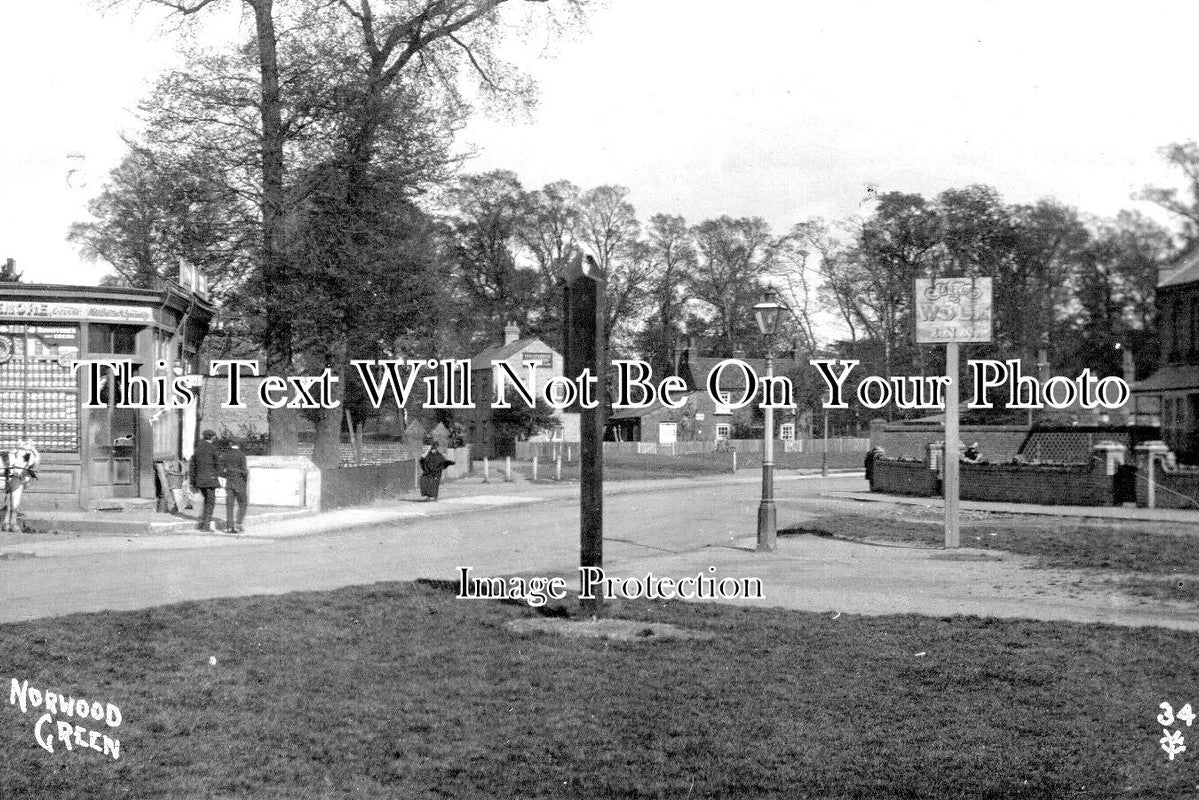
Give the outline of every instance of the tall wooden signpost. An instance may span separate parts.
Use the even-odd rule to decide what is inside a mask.
[[[592,395],[599,402],[594,408],[580,407],[580,567],[603,567],[603,420],[608,372],[604,342],[605,310],[605,278],[592,256],[577,256],[563,271],[564,297],[563,331],[564,375],[574,381],[586,373],[596,378]],[[596,592],[595,599],[582,600],[583,608],[597,612],[602,605],[602,596]]]
[[[957,548],[960,544],[959,519],[959,343],[992,341],[992,278],[981,278],[951,278],[917,279],[915,283],[916,339],[918,344],[942,343],[946,344],[946,367],[945,424],[943,469],[945,548]]]

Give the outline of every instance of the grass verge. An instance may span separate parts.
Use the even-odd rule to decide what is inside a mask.
[[[1166,630],[970,618],[860,617],[681,603],[614,604],[612,616],[676,625],[713,635],[711,639],[628,644],[538,634],[517,636],[505,624],[533,613],[524,606],[456,600],[443,586],[382,584],[328,592],[190,603],[136,612],[83,615],[0,626],[1,678],[120,705],[122,752],[117,762],[90,751],[46,753],[33,742],[34,715],[7,704],[0,714],[0,795],[6,798],[246,797],[750,798],[1019,798],[1185,796],[1199,781],[1190,751],[1170,762],[1159,746],[1158,704],[1194,701],[1199,636]]]

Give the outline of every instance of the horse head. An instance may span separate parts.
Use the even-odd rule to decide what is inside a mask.
[[[14,449],[0,454],[5,479],[26,482],[32,477],[30,473],[36,469],[40,462],[40,454],[31,441],[26,440],[18,443]]]

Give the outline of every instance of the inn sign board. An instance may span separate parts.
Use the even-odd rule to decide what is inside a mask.
[[[916,340],[918,344],[990,342],[992,338],[992,277],[954,278],[917,279],[915,283]]]

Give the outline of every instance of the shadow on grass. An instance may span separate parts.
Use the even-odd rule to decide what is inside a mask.
[[[5,798],[207,797],[274,798],[514,797],[869,798],[1190,796],[1194,772],[1165,758],[1154,718],[1160,703],[1194,696],[1192,673],[1199,637],[1174,631],[959,617],[858,617],[680,602],[611,604],[610,617],[712,633],[712,639],[637,643],[512,633],[509,622],[535,617],[525,604],[456,601],[451,581],[423,581],[191,603],[131,612],[87,614],[0,626],[0,659],[6,674],[40,689],[120,706],[122,753],[117,762],[88,749],[45,751],[33,739],[39,709],[0,711],[0,793]]]

